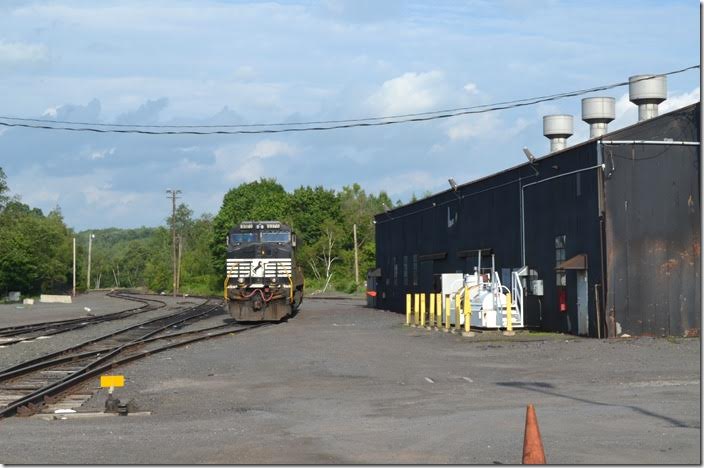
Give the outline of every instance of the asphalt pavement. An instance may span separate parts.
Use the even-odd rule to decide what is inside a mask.
[[[365,308],[362,301],[321,299],[305,301],[299,314],[287,322],[176,349],[115,369],[126,376],[126,385],[115,392],[124,401],[132,399],[148,415],[121,417],[104,416],[46,420],[37,417],[0,420],[0,463],[59,464],[310,464],[401,463],[518,464],[521,460],[526,404],[534,403],[548,464],[701,464],[701,342],[699,338],[596,340],[556,334],[519,334],[511,339],[487,333],[478,339],[405,327],[402,315]],[[80,411],[99,411],[106,397],[102,389]]]

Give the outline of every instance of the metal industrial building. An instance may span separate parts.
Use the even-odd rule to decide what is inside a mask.
[[[376,215],[376,269],[370,273],[369,288],[375,290],[372,306],[401,313],[405,308],[405,294],[415,292],[440,292],[439,278],[442,273],[472,273],[478,265],[478,253],[495,255],[496,268],[502,278],[509,278],[512,271],[523,269],[525,326],[544,330],[599,337],[623,335],[684,336],[698,335],[701,326],[700,247],[700,102],[657,117],[657,104],[665,99],[664,80],[642,81],[648,86],[640,90],[637,77],[631,77],[631,100],[639,106],[639,123],[606,134],[606,124],[613,119],[613,98],[590,98],[583,100],[583,119],[592,125],[592,138],[575,146],[559,149],[571,132],[571,116],[545,116],[545,135],[553,140],[553,152],[543,157]]]

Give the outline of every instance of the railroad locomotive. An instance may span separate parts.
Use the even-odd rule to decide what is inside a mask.
[[[238,321],[277,321],[295,313],[299,308],[303,298],[304,279],[301,268],[297,266],[295,258],[296,236],[290,227],[277,221],[245,221],[228,232],[227,243],[226,277],[224,287],[224,295],[231,316]]]

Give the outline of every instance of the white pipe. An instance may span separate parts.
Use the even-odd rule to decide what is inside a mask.
[[[656,145],[662,145],[699,146],[700,142],[685,141],[647,140],[604,140],[600,142],[603,144],[611,144],[615,145],[622,144],[633,144]]]

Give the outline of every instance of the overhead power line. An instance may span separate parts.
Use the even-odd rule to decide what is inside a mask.
[[[660,74],[646,76],[631,82],[626,81],[579,90],[549,95],[481,105],[416,113],[354,119],[259,124],[207,125],[144,125],[92,123],[0,116],[1,120],[12,120],[13,122],[0,122],[0,126],[81,132],[141,134],[148,135],[220,135],[288,133],[379,126],[444,119],[458,116],[484,113],[521,107],[607,90],[628,85],[633,82],[649,80],[659,76],[668,76],[699,68],[700,64]],[[73,127],[65,125],[82,125],[86,127]],[[157,130],[159,129],[189,129],[187,130]],[[286,127],[284,128],[256,128],[258,127]],[[31,124],[22,122],[35,122],[44,124]]]

